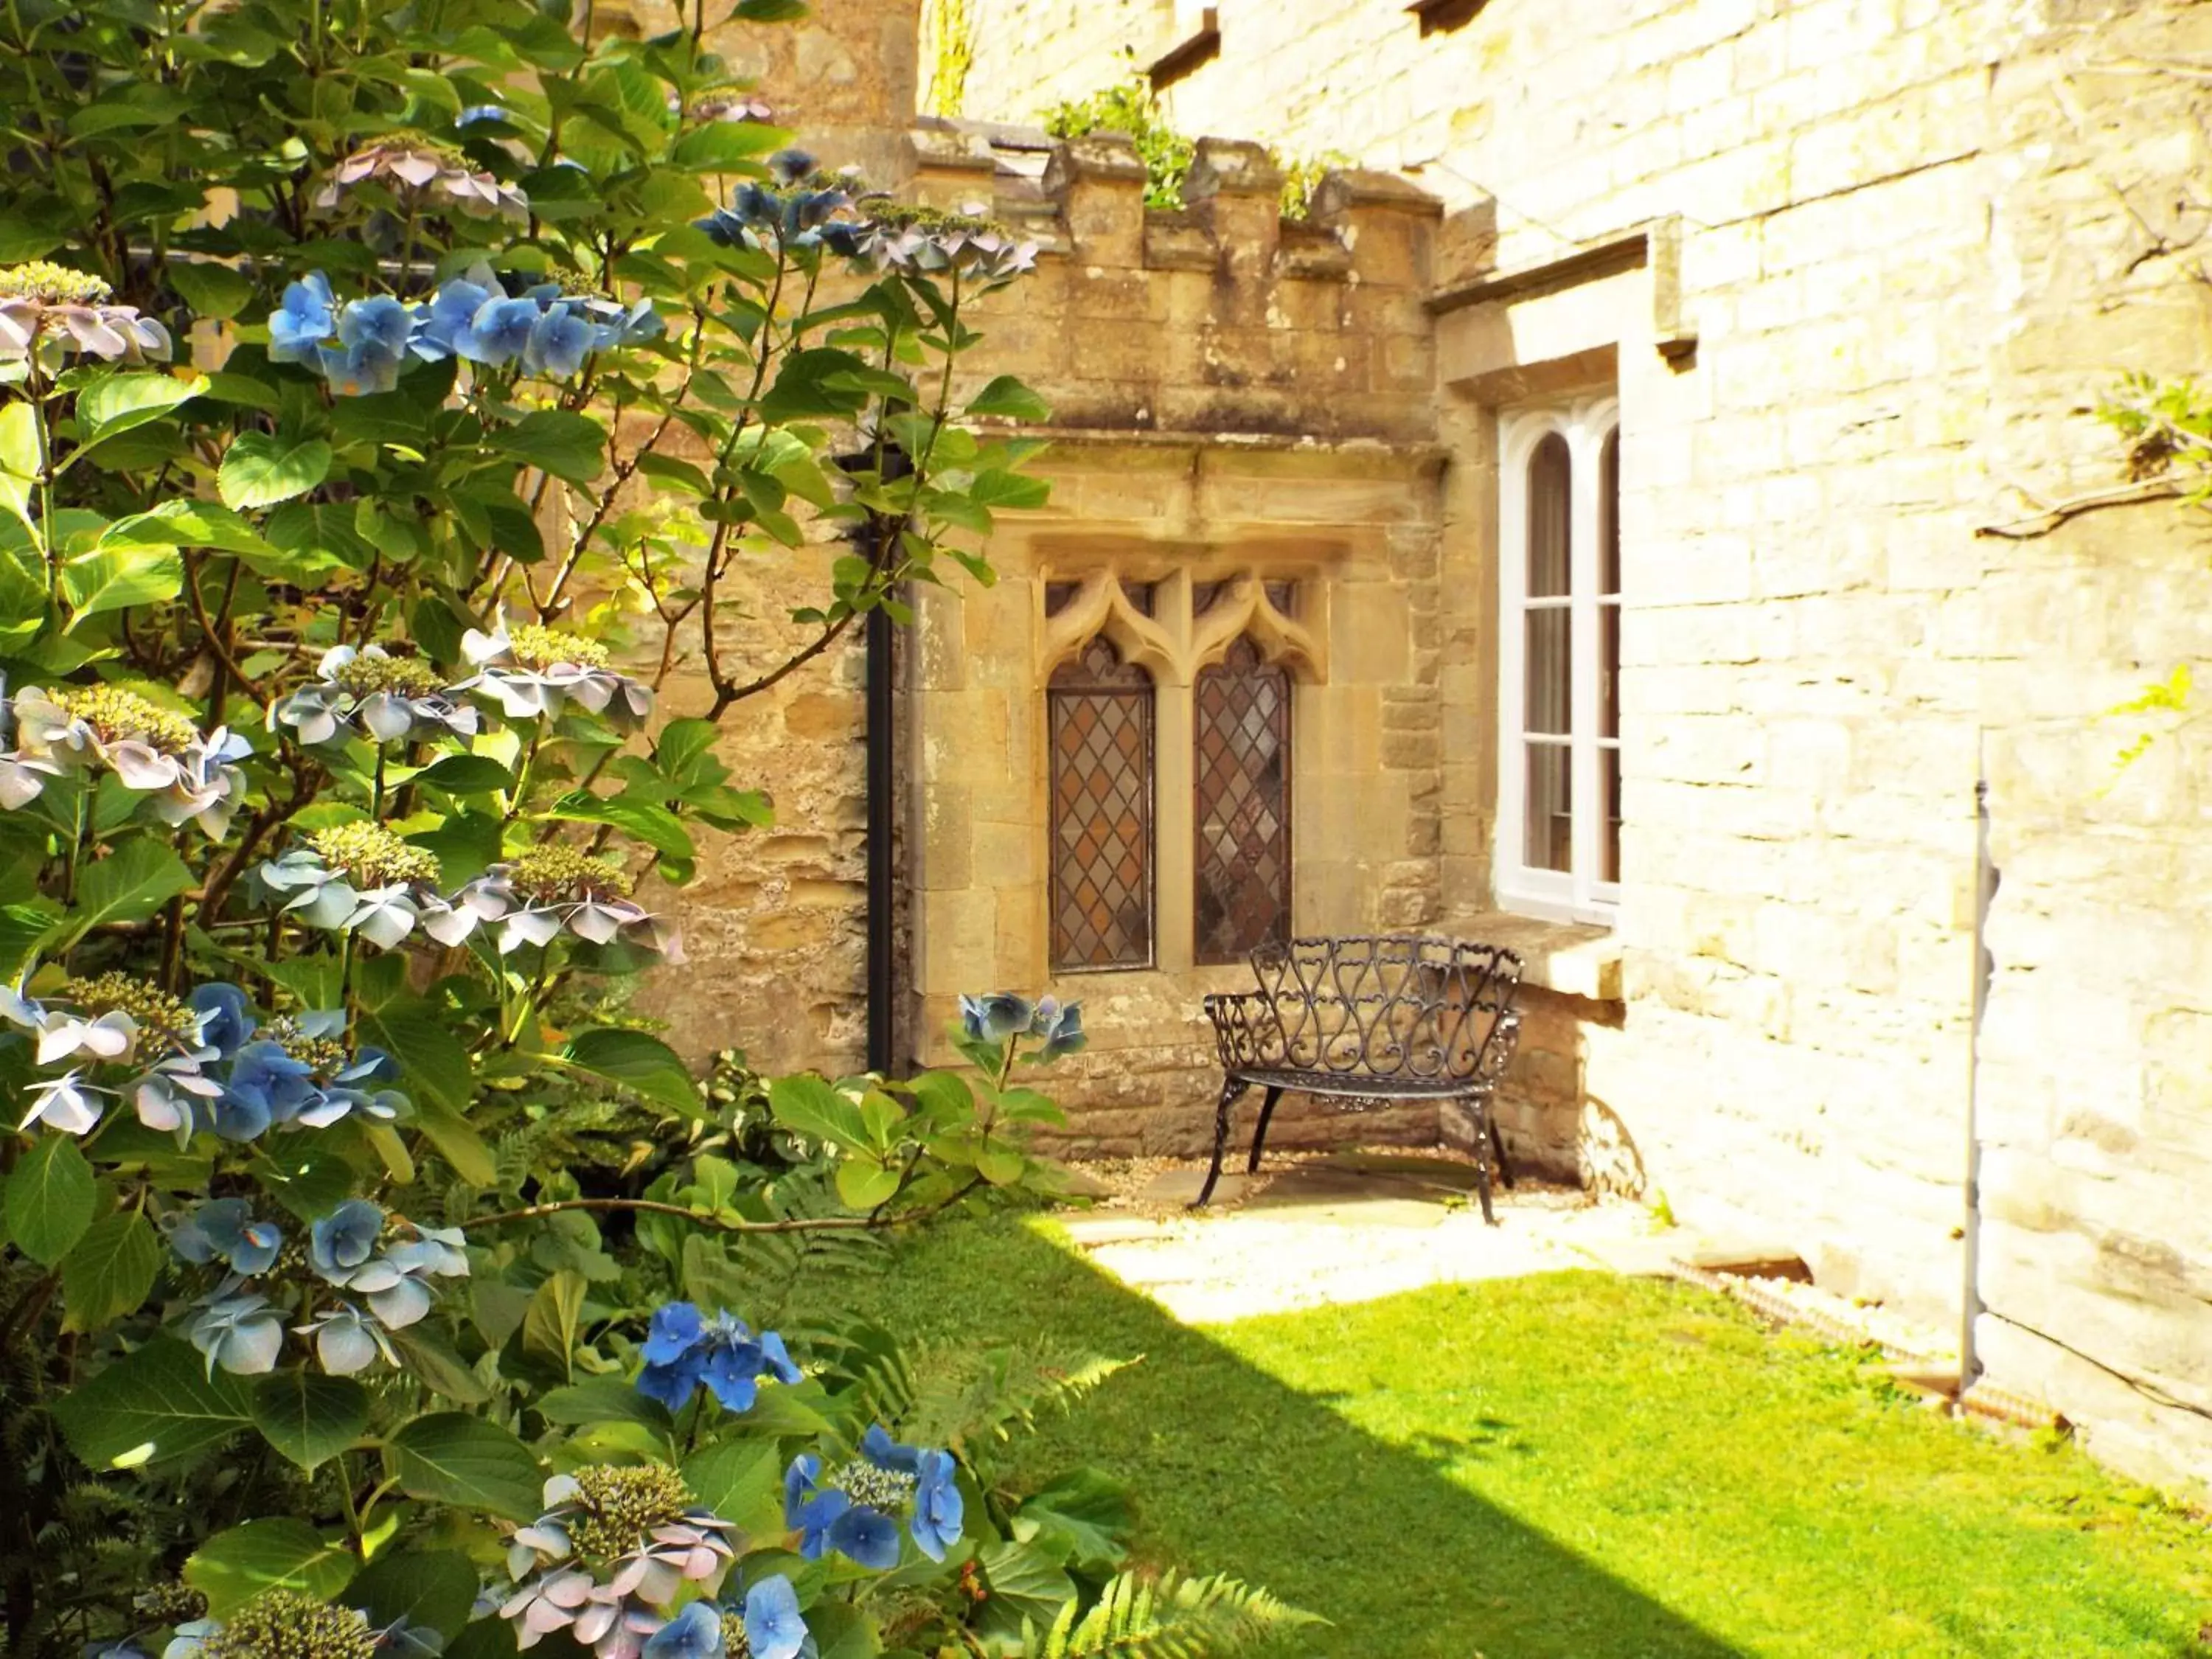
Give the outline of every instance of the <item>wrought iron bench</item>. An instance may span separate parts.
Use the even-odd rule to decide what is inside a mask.
[[[1347,1110],[1406,1100],[1461,1100],[1474,1116],[1477,1188],[1485,1220],[1495,1225],[1491,1188],[1492,1164],[1509,1187],[1513,1178],[1490,1111],[1492,1096],[1511,1056],[1521,1018],[1512,1006],[1522,968],[1518,955],[1504,948],[1426,936],[1304,938],[1262,946],[1250,953],[1259,991],[1212,994],[1204,999],[1225,1078],[1217,1109],[1212,1165],[1193,1209],[1208,1204],[1219,1178],[1234,1104],[1252,1086],[1265,1089],[1247,1168],[1257,1172],[1271,1117],[1283,1092],[1299,1091],[1341,1102]]]

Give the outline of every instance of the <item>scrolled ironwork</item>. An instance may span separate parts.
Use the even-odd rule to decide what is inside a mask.
[[[1476,1117],[1477,1187],[1486,1220],[1492,1220],[1489,1177],[1492,1160],[1509,1185],[1512,1176],[1489,1112],[1490,1099],[1514,1051],[1520,1021],[1513,1005],[1522,969],[1519,956],[1504,947],[1422,935],[1309,937],[1261,945],[1250,956],[1259,990],[1208,995],[1204,1003],[1224,1074],[1211,1170],[1194,1208],[1207,1204],[1218,1181],[1234,1103],[1249,1087],[1266,1090],[1247,1168],[1258,1169],[1268,1122],[1281,1093],[1299,1091],[1358,1110],[1371,1103],[1418,1099],[1467,1101]]]

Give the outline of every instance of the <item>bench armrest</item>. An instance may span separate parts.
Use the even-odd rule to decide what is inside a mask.
[[[1213,1029],[1219,1060],[1224,1072],[1282,1067],[1286,1062],[1287,1045],[1273,998],[1263,992],[1209,994],[1204,1000],[1205,1012]]]

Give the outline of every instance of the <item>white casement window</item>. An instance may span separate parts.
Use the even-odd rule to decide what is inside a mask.
[[[1553,920],[1608,923],[1620,894],[1620,455],[1618,403],[1608,396],[1500,413],[1501,761],[1496,889],[1500,907]]]

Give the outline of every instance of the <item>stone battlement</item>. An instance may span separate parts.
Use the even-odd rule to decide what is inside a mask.
[[[1216,138],[1200,139],[1180,210],[1146,208],[1145,167],[1128,137],[1109,133],[1059,142],[1032,128],[942,121],[921,124],[908,132],[912,196],[940,210],[980,208],[1040,247],[1039,275],[994,300],[986,323],[1006,360],[1054,404],[1055,427],[1418,441],[1434,436],[1432,331],[1424,309],[1440,204],[1393,175],[1346,169],[1325,174],[1308,222],[1285,221],[1280,213],[1281,173],[1261,145]]]

